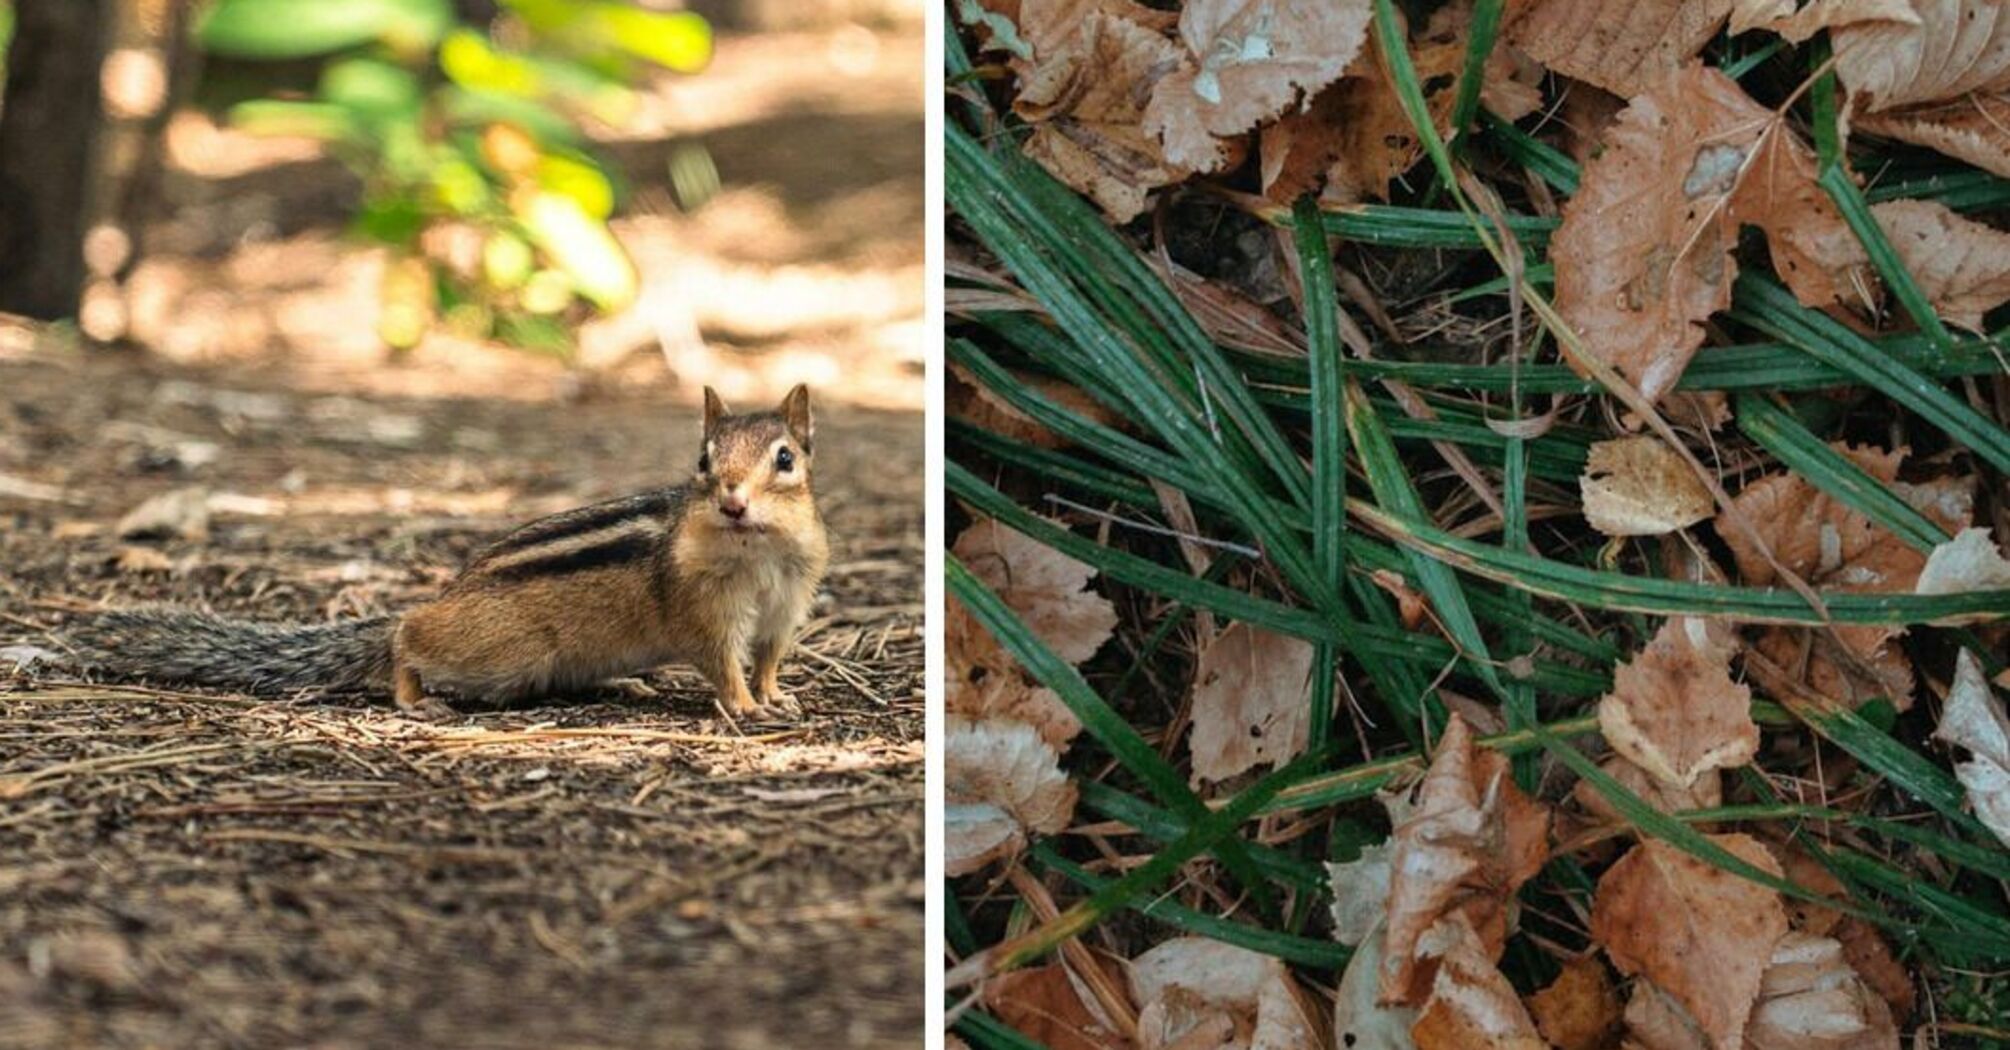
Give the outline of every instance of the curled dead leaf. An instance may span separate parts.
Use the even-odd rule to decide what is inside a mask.
[[[1680,455],[1657,436],[1637,435],[1593,443],[1580,485],[1585,515],[1592,526],[1608,536],[1663,535],[1707,519],[1714,509],[1713,496]]]
[[[1666,786],[1688,790],[1707,772],[1744,765],[1756,754],[1760,733],[1750,714],[1751,690],[1729,678],[1730,647],[1711,638],[1705,620],[1677,616],[1665,622],[1651,643],[1615,671],[1613,691],[1601,698],[1598,713],[1601,731],[1612,748]]]
[[[1719,1050],[1738,1050],[1773,949],[1789,926],[1777,892],[1711,865],[1659,840],[1646,840],[1635,846],[1600,878],[1593,902],[1590,931],[1622,973],[1645,977],[1686,1009]],[[1712,835],[1709,840],[1754,866],[1778,876],[1781,869],[1761,844],[1744,834]]]
[[[1389,842],[1385,841],[1363,849],[1355,861],[1326,864],[1332,898],[1331,912],[1335,940],[1350,946],[1360,946],[1382,926],[1387,908],[1392,871]]]
[[[1860,20],[1831,30],[1837,76],[1852,95],[1861,96],[1864,110],[1875,113],[1915,104],[1939,101],[2010,85],[2010,12],[1997,0],[1911,0],[1912,21],[1900,18]]]
[[[949,876],[967,874],[1023,849],[1029,833],[1054,834],[1064,829],[1072,815],[1078,789],[1059,768],[1057,752],[1029,725],[1006,720],[976,721],[952,713],[946,720],[944,736],[945,832],[945,870]]]
[[[1430,965],[1419,957],[1419,940],[1442,916],[1457,910],[1468,920],[1491,958],[1497,958],[1505,944],[1513,892],[1539,870],[1548,857],[1548,812],[1520,791],[1509,776],[1507,760],[1495,752],[1477,749],[1466,721],[1454,713],[1423,779],[1412,791],[1388,804],[1395,824],[1391,834],[1393,868],[1386,919],[1384,954],[1378,987],[1380,1002],[1410,1005],[1421,1003],[1429,991]]]
[[[1496,967],[1491,956],[1463,914],[1451,913],[1440,919],[1419,942],[1419,953],[1437,963],[1430,995],[1411,1030],[1417,1050],[1548,1050],[1548,1045],[1537,1033],[1536,1027],[1512,986]]]
[[[1915,586],[1915,593],[1926,595],[1947,594],[2010,588],[2010,561],[2006,559],[1986,528],[1968,528],[1960,531],[1954,538],[1936,546],[1929,554]]]
[[[1349,1050],[1416,1050],[1410,1030],[1419,1013],[1415,1008],[1379,1005],[1377,990],[1384,952],[1384,939],[1378,926],[1360,941],[1359,947],[1348,963],[1337,992],[1334,1025],[1338,1045]]]
[[[1977,658],[1964,648],[1957,658],[1957,668],[1935,737],[1969,751],[1971,760],[1955,764],[1956,775],[1977,815],[2006,846],[2010,846],[2010,717],[2006,717],[2004,705],[1994,694]]]
[[[1209,938],[1183,937],[1163,942],[1132,961],[1130,980],[1134,1001],[1143,1004],[1138,1017],[1140,1050],[1173,1050],[1189,1046],[1221,1047],[1231,1050],[1320,1050],[1320,1027],[1308,1008],[1309,1002],[1286,966],[1278,959]],[[1225,1033],[1231,1038],[1198,1039],[1193,1043],[1182,1042],[1198,1032]]]
[[[1601,769],[1635,795],[1660,812],[1673,813],[1691,809],[1712,808],[1722,804],[1722,775],[1713,769],[1700,775],[1686,787],[1664,783],[1621,755],[1613,755],[1601,763]],[[1606,822],[1624,824],[1627,820],[1608,799],[1588,780],[1580,780],[1573,788],[1572,797],[1589,813]]]
[[[1787,933],[1775,947],[1761,985],[1760,998],[1750,1017],[1745,1046],[1752,1050],[1898,1050],[1898,1034],[1888,1006],[1851,968],[1838,941],[1795,931]]]

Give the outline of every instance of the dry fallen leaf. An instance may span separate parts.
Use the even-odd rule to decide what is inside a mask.
[[[1636,96],[1607,131],[1604,150],[1585,166],[1579,192],[1564,205],[1561,224],[1550,243],[1556,283],[1556,308],[1582,337],[1586,351],[1618,370],[1651,401],[1672,389],[1703,339],[1702,321],[1729,304],[1736,230],[1729,203],[1746,161],[1772,116],[1720,71],[1693,64]]]
[[[1593,443],[1580,485],[1585,516],[1592,526],[1608,536],[1649,536],[1669,533],[1707,519],[1715,508],[1711,493],[1679,454],[1657,436],[1637,435]]]
[[[951,550],[975,576],[993,590],[1059,658],[1076,665],[1088,660],[1109,638],[1118,619],[1109,601],[1087,588],[1095,570],[996,522],[986,519],[961,533]]]
[[[1364,848],[1355,861],[1326,864],[1333,899],[1331,907],[1334,938],[1344,945],[1361,946],[1383,923],[1388,901],[1391,876],[1391,844],[1386,841]]]
[[[115,535],[122,539],[149,537],[169,537],[198,542],[207,539],[210,525],[209,492],[200,486],[191,486],[165,492],[145,500],[123,516],[114,528]]]
[[[984,988],[984,1000],[998,1018],[1051,1050],[1107,1050],[1124,1045],[1114,1025],[1098,1009],[1095,1000],[1065,963],[1060,962],[1018,970],[995,976]]]
[[[1601,763],[1601,769],[1638,797],[1660,812],[1671,813],[1700,808],[1712,808],[1722,804],[1722,776],[1717,770],[1707,771],[1686,787],[1664,783],[1622,756],[1613,755]],[[1604,821],[1624,824],[1626,819],[1589,780],[1580,780],[1573,788],[1572,797],[1589,813]]]
[[[1789,931],[1775,947],[1761,986],[1760,999],[1750,1018],[1745,1045],[1750,1050],[1898,1050],[1898,1034],[1888,1006],[1858,976],[1845,959],[1841,945],[1833,939]]]
[[[1976,92],[1946,101],[1913,106],[1887,112],[1861,115],[1855,122],[1856,129],[1932,149],[2000,176],[2010,178],[2010,88],[1989,92]]]
[[[945,831],[945,870],[950,876],[974,872],[992,861],[1012,855],[1025,845],[1028,831],[1052,835],[1064,829],[1072,815],[1078,789],[1058,767],[1058,754],[1031,726],[1006,720],[976,721],[954,714],[947,716],[944,737]]]
[[[1313,646],[1303,640],[1237,623],[1222,632],[1201,651],[1196,667],[1189,743],[1195,780],[1222,781],[1261,765],[1281,766],[1304,749],[1309,731]]]
[[[2010,234],[1962,217],[1937,201],[1899,200],[1872,205],[1873,214],[1906,268],[1944,322],[1982,334],[1984,314],[2010,299]]]
[[[1163,942],[1132,961],[1130,980],[1134,1000],[1142,1005],[1138,1018],[1140,1050],[1184,1050],[1188,1047],[1221,1047],[1225,1050],[1320,1050],[1319,1028],[1308,1008],[1309,1002],[1288,969],[1279,959],[1208,938],[1182,937]],[[1196,1031],[1232,1031],[1231,1040],[1181,1042]]]
[[[1687,790],[1706,772],[1745,765],[1756,754],[1760,734],[1750,715],[1751,690],[1729,678],[1730,647],[1710,637],[1706,620],[1677,616],[1665,622],[1647,646],[1615,671],[1613,691],[1601,698],[1598,710],[1601,732],[1614,750],[1666,785]]]
[[[1425,777],[1408,795],[1388,804],[1394,821],[1391,881],[1378,995],[1383,1003],[1418,1005],[1429,991],[1429,968],[1418,959],[1418,941],[1441,917],[1453,911],[1463,912],[1491,956],[1497,958],[1506,943],[1509,909],[1515,889],[1538,871],[1547,858],[1548,811],[1520,791],[1509,776],[1507,759],[1494,752],[1476,749],[1465,719],[1452,715]]]
[[[1557,979],[1529,997],[1527,1005],[1542,1036],[1560,1050],[1604,1050],[1620,1027],[1622,1006],[1605,966],[1594,956],[1587,955],[1565,960]]]
[[[1080,722],[1055,693],[1033,682],[954,596],[945,598],[945,710],[975,720],[1010,719],[1033,727],[1047,744],[1060,751],[1081,731]]]
[[[1021,17],[1034,41],[1036,60],[1022,75],[1015,111],[1035,124],[1025,152],[1063,182],[1087,195],[1119,222],[1127,222],[1143,210],[1150,191],[1185,180],[1190,169],[1166,160],[1158,143],[1142,128],[1146,102],[1161,79],[1180,64],[1183,55],[1175,42],[1134,18],[1112,5],[1029,3]]]
[[[1377,927],[1360,941],[1358,949],[1349,960],[1336,995],[1334,1027],[1338,1046],[1353,1050],[1416,1050],[1410,1031],[1419,1014],[1415,1008],[1379,1005],[1377,990],[1384,949],[1384,939]]]
[[[1263,189],[1268,198],[1283,205],[1325,180],[1321,201],[1333,205],[1387,199],[1389,185],[1415,165],[1423,155],[1422,146],[1399,99],[1377,47],[1364,47],[1338,82],[1318,94],[1302,111],[1289,113],[1262,131],[1261,142]],[[1467,50],[1471,5],[1461,1],[1436,10],[1423,33],[1411,40],[1412,62],[1430,113],[1441,134],[1449,134],[1451,111]],[[1517,120],[1541,107],[1541,90],[1520,78],[1523,73],[1506,47],[1493,50],[1482,76],[1481,98],[1488,110],[1506,120]]]
[[[1837,76],[1868,112],[1876,113],[1914,104],[1936,102],[2005,86],[2010,79],[2010,11],[1998,0],[1912,0],[1910,5],[1918,20],[1884,19],[1861,21],[1834,29],[1831,34]]]
[[[1820,589],[1851,593],[1906,593],[1914,589],[1926,558],[1896,536],[1794,473],[1776,473],[1751,482],[1732,501],[1784,567]],[[1854,707],[1873,697],[1889,697],[1902,711],[1910,707],[1914,682],[1910,662],[1895,641],[1904,629],[1878,626],[1840,626],[1821,634],[1798,628],[1770,627],[1753,645],[1753,650],[1779,668],[1803,669],[1807,687],[1839,704]],[[1948,479],[1915,485],[1896,480],[1904,452],[1836,445],[1837,451],[1951,533],[1967,525],[1972,508],[1971,479]],[[1734,554],[1742,580],[1749,586],[1778,585],[1773,565],[1721,514],[1715,527]]]
[[[944,405],[946,415],[1023,444],[1052,449],[1067,448],[1071,443],[1040,424],[985,385],[959,364],[948,362],[945,380]],[[1093,422],[1108,426],[1117,426],[1116,416],[1076,386],[1044,375],[1008,369],[1014,380],[1029,387],[1058,406]]]
[[[1370,0],[1191,0],[1180,10],[1179,33],[1188,53],[1184,64],[1158,82],[1146,107],[1144,127],[1163,144],[1165,157],[1173,164],[1201,172],[1218,171],[1232,154],[1222,140],[1241,134],[1301,103],[1341,76],[1365,43],[1371,8]]]
[[[1937,545],[1929,554],[1915,586],[1915,593],[1925,595],[1949,594],[2010,588],[2010,561],[2006,559],[1986,528],[1970,528],[1962,530],[1952,539]]]
[[[1699,52],[1724,23],[1733,0],[1636,0],[1630,3],[1610,3],[1605,0],[1510,0],[1506,40],[1551,69],[1629,98],[1656,86]]]
[[[1775,32],[1792,42],[1800,43],[1824,28],[1839,28],[1865,21],[1894,21],[1916,25],[1919,19],[1909,0],[1810,0],[1797,10],[1796,0],[1737,0],[1730,17],[1729,31],[1734,35],[1761,28]]]
[[[1994,694],[1977,658],[1965,648],[1957,657],[1957,669],[1934,737],[1968,750],[1972,760],[1956,764],[1955,771],[1977,816],[2006,846],[2010,846],[2010,717],[2006,717],[2004,705]]]
[[[1646,980],[1636,980],[1624,1014],[1626,1033],[1621,1050],[1709,1050],[1710,1043],[1706,1035],[1684,1008],[1671,997]]]
[[[1522,1003],[1463,914],[1452,913],[1439,920],[1419,942],[1419,953],[1437,962],[1431,993],[1411,1030],[1418,1050],[1549,1050]]]
[[[1737,1050],[1774,946],[1787,931],[1787,916],[1776,892],[1711,865],[1659,840],[1646,840],[1635,846],[1599,879],[1590,918],[1592,935],[1623,973],[1645,977],[1685,1007],[1719,1050]],[[1760,843],[1744,834],[1709,835],[1711,841],[1749,863],[1777,875],[1781,869]]]

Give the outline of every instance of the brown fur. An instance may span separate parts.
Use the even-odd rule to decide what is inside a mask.
[[[775,411],[734,416],[708,387],[700,471],[684,484],[570,511],[527,524],[483,550],[439,596],[398,618],[293,627],[232,621],[181,610],[142,610],[110,614],[71,635],[87,666],[117,674],[232,686],[258,691],[310,687],[391,686],[400,708],[437,714],[449,711],[435,693],[502,701],[572,689],[673,661],[689,661],[712,683],[723,706],[738,715],[785,703],[777,675],[823,577],[829,549],[811,484],[814,432],[808,392],[799,385]],[[783,471],[776,461],[784,448],[794,464]],[[753,689],[745,675],[752,659]]]
[[[714,685],[720,703],[737,715],[784,703],[777,672],[820,584],[828,559],[827,541],[811,485],[813,431],[806,388],[796,387],[777,412],[733,416],[707,387],[702,471],[672,492],[663,518],[631,517],[584,534],[650,544],[650,555],[564,572],[536,572],[539,557],[551,551],[560,559],[578,548],[577,532],[511,550],[509,537],[481,556],[437,600],[406,613],[394,636],[396,698],[401,707],[429,707],[428,688],[503,700],[578,686],[674,660],[688,661]],[[735,521],[718,509],[729,495],[745,501],[745,518]],[[777,470],[776,455],[784,447],[795,460],[791,471]],[[754,660],[755,686],[749,690],[743,660]]]

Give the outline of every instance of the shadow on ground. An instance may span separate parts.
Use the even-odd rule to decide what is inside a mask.
[[[0,680],[0,1046],[910,1046],[922,1028],[922,427],[919,415],[832,408],[819,417],[819,483],[836,548],[829,591],[785,680],[807,709],[794,724],[732,727],[716,717],[697,677],[676,668],[648,676],[649,696],[606,691],[536,708],[473,712],[458,724],[424,725],[362,698],[265,699],[89,685],[30,670]],[[696,419],[660,391],[572,403],[302,393],[257,370],[193,371],[134,355],[44,349],[1,358],[0,646],[55,647],[50,629],[101,606],[172,600],[260,618],[312,620],[396,609],[428,594],[474,549],[515,521],[683,476],[695,454]],[[120,541],[110,527],[145,497],[192,485],[209,493],[206,538]]]

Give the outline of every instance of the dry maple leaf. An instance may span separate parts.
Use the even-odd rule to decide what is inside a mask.
[[[1956,764],[1955,772],[1979,818],[2004,844],[2010,847],[2010,720],[2001,701],[1995,696],[1977,658],[1965,648],[1957,657],[1957,669],[1935,737],[1969,751],[1972,760]]]
[[[1130,982],[1134,1000],[1143,1004],[1138,1017],[1139,1050],[1171,1050],[1190,1046],[1221,1047],[1225,1050],[1319,1050],[1319,1031],[1306,997],[1287,967],[1278,959],[1209,938],[1183,937],[1165,941],[1131,962]],[[1232,1032],[1231,1039],[1183,1041],[1197,1032]]]
[[[1527,1005],[1542,1036],[1560,1050],[1600,1050],[1609,1045],[1620,1027],[1622,1007],[1606,968],[1595,956],[1587,955],[1565,960],[1557,979],[1529,997]]]
[[[1419,942],[1419,952],[1437,963],[1430,995],[1411,1030],[1417,1050],[1548,1050],[1527,1011],[1464,915],[1452,912],[1439,920]]]
[[[1608,536],[1664,535],[1708,518],[1714,507],[1713,496],[1678,453],[1656,436],[1638,435],[1593,443],[1580,486],[1585,517],[1593,527]]]
[[[1220,170],[1231,154],[1224,142],[1306,100],[1340,76],[1365,43],[1371,10],[1370,0],[1190,0],[1180,12],[1179,33],[1188,53],[1186,63],[1158,83],[1146,108],[1144,128],[1159,139],[1169,162],[1201,172]]]
[[[1077,666],[1088,659],[1110,638],[1118,619],[1110,602],[1087,588],[1096,570],[991,520],[985,520],[962,532],[951,550],[976,577],[993,590],[1059,658]]]
[[[1665,622],[1650,643],[1615,671],[1613,691],[1601,698],[1598,709],[1601,732],[1613,749],[1665,785],[1689,790],[1704,773],[1744,765],[1756,754],[1760,734],[1750,715],[1751,690],[1729,677],[1730,648],[1710,639],[1704,620],[1677,616]]]
[[[1509,906],[1515,889],[1537,872],[1548,857],[1548,814],[1541,804],[1524,795],[1508,775],[1508,760],[1494,752],[1477,749],[1464,718],[1452,715],[1425,776],[1409,795],[1387,803],[1394,823],[1391,881],[1378,990],[1381,1002],[1414,1005],[1422,1001],[1429,988],[1429,967],[1418,958],[1418,941],[1445,913],[1462,911],[1493,958],[1498,956],[1506,943]]]
[[[1222,781],[1263,764],[1282,765],[1304,749],[1309,731],[1313,647],[1303,640],[1237,623],[1222,632],[1201,651],[1196,667],[1190,742],[1195,780]]]
[[[1718,70],[1693,65],[1635,97],[1607,131],[1605,149],[1585,167],[1579,192],[1564,205],[1561,223],[1551,242],[1556,284],[1556,308],[1582,337],[1586,352],[1612,365],[1651,401],[1672,389],[1703,339],[1702,321],[1729,303],[1736,232],[1728,205],[1745,164],[1772,116]]]
[[[1987,529],[1970,528],[1962,530],[1952,539],[1938,545],[1930,552],[1915,585],[1915,593],[1925,595],[1949,594],[2010,588],[2010,560],[2006,560]]]
[[[1610,3],[1605,0],[1511,0],[1508,6],[1506,39],[1549,68],[1629,98],[1656,86],[1695,55],[1714,36],[1731,10],[1733,0],[1637,0],[1627,3]]]
[[[1751,1050],[1898,1050],[1898,1034],[1888,1006],[1851,968],[1838,941],[1795,931],[1787,933],[1775,947],[1761,985],[1760,998],[1750,1017],[1745,1046]]]
[[[1774,946],[1788,929],[1786,913],[1775,891],[1726,872],[1656,839],[1637,844],[1599,879],[1592,907],[1591,932],[1622,973],[1644,976],[1686,1008],[1719,1050],[1737,1050]],[[1759,842],[1743,834],[1708,836],[1712,842],[1753,865],[1778,876],[1780,868]]]
[[[945,831],[945,871],[951,875],[967,874],[1023,848],[1028,831],[1053,835],[1065,828],[1072,815],[1078,789],[1058,767],[1058,754],[1030,725],[1006,720],[976,721],[954,714],[947,716],[944,735]]]
[[[984,1001],[997,1016],[1016,1031],[1053,1050],[1107,1050],[1124,1045],[1115,1025],[1100,1011],[1095,999],[1065,963],[1060,962],[1017,970],[993,977],[984,987]]]
[[[1872,213],[1907,269],[1936,312],[1948,323],[1978,333],[1984,332],[1983,315],[2010,298],[2010,234],[1962,217],[1937,201],[1899,200],[1872,205]]]

